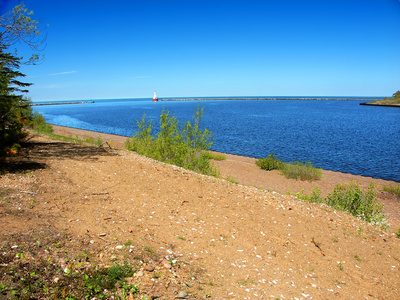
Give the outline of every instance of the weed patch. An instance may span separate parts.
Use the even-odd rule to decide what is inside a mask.
[[[312,195],[310,195],[310,196],[304,193],[304,189],[301,193],[296,193],[296,197],[300,199],[305,200],[309,202],[316,203],[323,203],[324,201],[324,200],[321,195],[321,191],[318,186],[312,191]]]
[[[371,184],[368,188],[367,192],[363,192],[360,188],[358,184],[351,182],[350,183],[337,185],[331,193],[326,198],[322,198],[320,189],[318,187],[313,190],[312,195],[304,194],[304,190],[302,193],[297,193],[296,196],[300,199],[316,203],[323,203],[338,210],[346,211],[360,219],[376,225],[379,224],[385,227],[385,216],[383,212],[383,206],[376,201],[376,195],[374,189],[374,184]]]
[[[100,268],[95,266],[90,268],[84,268],[81,263],[76,263],[72,262],[64,269],[58,267],[50,260],[43,260],[26,264],[24,257],[21,252],[13,264],[4,264],[5,267],[0,268],[3,275],[0,286],[0,293],[8,299],[97,299],[125,299],[123,295],[135,294],[139,292],[138,287],[127,283],[125,279],[133,275],[133,268],[129,265],[114,265],[109,268]]]
[[[261,169],[269,171],[275,169],[279,169],[286,178],[291,178],[299,180],[306,180],[310,181],[317,180],[321,179],[322,175],[322,170],[313,166],[311,162],[301,163],[303,162],[285,163],[277,158],[272,153],[267,157],[256,160],[256,165],[260,167]]]
[[[204,152],[204,154],[207,158],[218,161],[226,160],[226,155],[222,153],[212,152],[206,151],[208,152]]]
[[[383,186],[383,191],[385,191],[389,193],[394,194],[400,197],[400,185],[390,185],[392,184]]]
[[[317,180],[321,179],[322,175],[322,173],[321,169],[319,169],[313,166],[311,162],[301,163],[303,162],[296,162],[292,163],[288,163],[282,164],[281,169],[280,167],[281,172],[285,175],[286,178],[291,178],[310,181]]]
[[[227,181],[235,184],[238,184],[238,181],[233,178],[232,177],[228,175],[226,179]]]

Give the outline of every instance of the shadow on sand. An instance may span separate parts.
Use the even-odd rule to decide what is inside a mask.
[[[52,158],[60,160],[64,159],[83,160],[90,160],[95,161],[99,159],[99,157],[117,155],[115,152],[105,148],[92,145],[88,145],[75,143],[69,143],[58,141],[53,142],[29,142],[23,145],[23,149],[19,156],[8,158],[4,161],[0,161],[0,174],[9,173],[22,173],[47,168],[46,159]]]

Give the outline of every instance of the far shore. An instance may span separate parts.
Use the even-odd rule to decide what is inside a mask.
[[[400,104],[387,104],[371,103],[360,103],[360,105],[368,106],[383,107],[400,107]]]

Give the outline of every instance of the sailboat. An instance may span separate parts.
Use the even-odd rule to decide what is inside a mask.
[[[158,101],[157,94],[156,96],[156,91],[154,91],[154,95],[152,101]]]

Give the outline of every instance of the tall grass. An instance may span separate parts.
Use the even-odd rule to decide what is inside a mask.
[[[207,152],[202,153],[210,159],[218,161],[226,160],[226,155],[222,153],[214,152],[207,151]]]
[[[314,167],[311,162],[302,163],[300,162],[289,163],[285,163],[277,158],[272,153],[267,157],[256,160],[256,165],[260,167],[261,169],[269,171],[270,170],[279,169],[286,178],[291,178],[310,181],[317,180],[321,179],[322,175],[321,169]]]
[[[314,167],[311,162],[302,163],[300,162],[296,162],[292,163],[284,163],[282,164],[280,169],[283,174],[284,174],[286,178],[291,178],[310,181],[317,180],[321,179],[322,175],[322,173],[321,169]]]
[[[389,184],[391,185],[386,185],[382,187],[383,191],[385,191],[389,193],[394,194],[400,197],[400,185],[395,185]]]
[[[203,114],[203,109],[198,104],[193,117],[193,122],[188,121],[181,127],[175,116],[170,116],[168,111],[163,108],[160,117],[160,130],[157,135],[153,135],[153,120],[147,121],[145,114],[142,119],[137,121],[138,130],[133,137],[127,140],[126,145],[127,149],[157,160],[175,165],[204,174],[211,175],[219,177],[219,170],[211,164],[211,159],[207,150],[211,148],[212,144],[212,133],[206,129],[200,129],[201,121]]]

